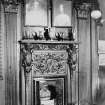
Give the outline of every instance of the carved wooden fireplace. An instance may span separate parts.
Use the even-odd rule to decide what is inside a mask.
[[[60,43],[61,42],[57,42],[47,41],[46,43],[42,41],[37,41],[24,40],[20,41],[21,65],[21,72],[23,76],[24,74],[24,80],[21,82],[23,86],[22,98],[23,98],[26,105],[67,105],[68,103],[68,99],[72,93],[70,90],[71,77],[72,79],[73,70],[77,68],[73,68],[73,57],[74,53],[76,50],[76,43],[68,41]]]
[[[77,54],[76,50],[78,47],[78,39],[76,35],[77,34],[73,35],[73,28],[71,23],[72,5],[72,1],[70,0],[26,0],[25,4],[25,8],[23,7],[25,12],[24,21],[25,25],[23,28],[22,40],[20,42],[20,63],[21,67],[20,73],[21,71],[21,77],[20,82],[21,80],[22,101],[22,105],[67,105],[68,103],[72,103],[72,80],[73,72],[77,70],[78,73],[77,60]]]

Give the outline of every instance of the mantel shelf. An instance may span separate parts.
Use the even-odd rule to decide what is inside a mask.
[[[81,42],[77,41],[57,41],[53,40],[55,41],[47,40],[49,41],[41,40],[32,40],[28,39],[26,40],[20,40],[19,43],[27,43],[40,44],[79,44]]]

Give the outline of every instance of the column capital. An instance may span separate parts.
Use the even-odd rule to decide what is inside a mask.
[[[89,14],[91,8],[91,4],[89,3],[82,3],[80,4],[74,4],[74,8],[77,12],[77,17],[81,19],[87,19],[88,18],[88,14]]]
[[[2,0],[2,1],[4,8],[4,12],[7,13],[17,13],[18,11],[18,1],[16,0]]]

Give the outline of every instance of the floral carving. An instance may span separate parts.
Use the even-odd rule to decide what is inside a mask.
[[[53,51],[62,50],[66,50],[68,47],[68,45],[62,45],[50,44],[51,45],[45,44],[47,45],[43,44],[34,44],[33,47],[34,50],[55,50]]]
[[[66,70],[67,64],[67,55],[64,54],[66,53],[49,53],[51,52],[44,53],[46,52],[42,53],[38,52],[40,53],[34,53],[36,52],[32,53],[32,61],[33,59],[32,64],[32,70],[34,70],[35,75],[39,75],[52,74],[65,74],[67,69]]]

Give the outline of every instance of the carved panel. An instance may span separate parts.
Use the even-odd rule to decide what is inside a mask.
[[[40,76],[43,75],[43,76],[47,74],[48,75],[53,75],[66,74],[67,72],[67,53],[64,51],[56,51],[58,52],[52,51],[47,52],[49,51],[42,51],[44,52],[38,51],[33,51],[32,56],[32,70],[34,71],[34,75],[36,76]]]

